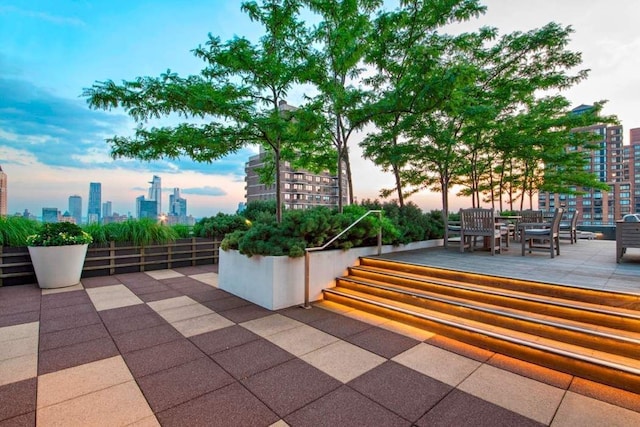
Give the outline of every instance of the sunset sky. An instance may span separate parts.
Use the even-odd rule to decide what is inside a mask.
[[[260,30],[240,10],[240,0],[125,0],[1,0],[0,5],[0,163],[9,180],[9,213],[21,212],[26,208],[39,217],[42,207],[56,207],[62,211],[67,210],[68,196],[77,194],[83,197],[83,212],[86,216],[89,182],[102,182],[102,201],[112,200],[114,211],[122,214],[135,213],[135,197],[145,194],[152,175],[160,175],[165,193],[164,207],[172,187],[179,187],[188,201],[189,213],[196,217],[213,215],[219,211],[231,213],[244,201],[244,164],[256,148],[248,148],[213,164],[200,164],[189,161],[140,162],[133,160],[111,160],[105,138],[115,135],[130,135],[135,125],[121,109],[108,112],[90,110],[80,94],[95,81],[132,79],[139,76],[156,76],[169,69],[184,76],[198,73],[205,63],[191,55],[191,50],[206,41],[209,32],[225,40],[237,35],[256,39]],[[488,11],[482,18],[446,30],[451,31],[471,30],[483,25],[499,27],[501,34],[516,30],[527,31],[553,21],[575,29],[570,48],[583,53],[583,68],[591,69],[589,79],[564,94],[576,105],[608,100],[604,114],[616,114],[624,125],[626,141],[629,129],[640,126],[640,37],[635,20],[640,14],[640,3],[634,0],[603,1],[549,0],[487,0]],[[356,145],[363,135],[357,135],[352,146],[355,193],[358,199],[375,198],[381,188],[392,185],[392,177],[379,171],[369,161],[362,159]],[[439,196],[423,193],[411,198],[426,210],[440,208]],[[289,104],[300,103],[304,94],[300,88],[291,92]],[[465,199],[457,199],[451,209],[468,205]]]

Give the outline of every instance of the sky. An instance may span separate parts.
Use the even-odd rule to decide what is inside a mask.
[[[68,209],[68,196],[77,194],[83,198],[83,212],[86,216],[89,182],[102,182],[102,201],[111,201],[115,213],[135,215],[135,198],[146,193],[153,175],[161,176],[164,194],[163,206],[167,206],[169,194],[177,186],[188,201],[188,213],[197,218],[214,215],[218,212],[233,213],[244,199],[244,164],[258,149],[250,146],[214,163],[196,163],[188,160],[145,162],[129,159],[112,160],[106,137],[131,135],[136,124],[121,110],[90,110],[81,95],[83,90],[97,81],[111,80],[118,82],[142,76],[157,76],[168,69],[181,75],[197,74],[205,65],[190,52],[205,42],[209,33],[226,40],[236,35],[256,39],[261,30],[240,11],[240,0],[16,0],[0,0],[0,165],[8,177],[8,210],[10,214],[27,210],[39,217],[43,207],[56,207],[63,212]],[[640,126],[640,37],[635,20],[640,13],[640,4],[635,0],[484,0],[488,10],[481,18],[447,28],[447,32],[470,31],[481,26],[497,27],[501,34],[538,28],[552,21],[572,26],[574,30],[569,48],[583,54],[582,69],[590,69],[589,79],[563,93],[575,106],[608,99],[603,113],[617,115],[624,127],[624,139],[628,139],[628,130]],[[393,186],[393,178],[362,157],[357,145],[366,133],[367,129],[353,138],[351,152],[354,175],[354,194],[358,200],[377,197],[381,189]],[[440,195],[424,192],[410,198],[424,210],[440,209]],[[288,102],[294,105],[303,99],[304,88],[291,91]],[[468,199],[452,197],[451,210],[470,205]],[[153,124],[172,123],[170,119]]]

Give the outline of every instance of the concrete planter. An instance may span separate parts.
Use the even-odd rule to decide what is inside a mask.
[[[276,310],[304,303],[304,257],[294,258],[283,256],[256,256],[248,257],[235,250],[224,251],[219,252],[219,269],[218,274],[219,288],[270,310]],[[335,286],[335,278],[346,273],[348,267],[356,264],[360,256],[377,255],[377,247],[365,247],[346,250],[337,250],[314,252],[310,254],[310,301],[322,300],[322,289]],[[382,247],[382,253],[386,253],[440,246],[444,242],[440,239],[420,242],[397,246],[386,245]]]
[[[28,247],[29,252],[37,279],[40,288],[57,288],[75,285],[79,283],[85,258],[87,252],[88,244],[82,245],[55,246],[37,247]]]

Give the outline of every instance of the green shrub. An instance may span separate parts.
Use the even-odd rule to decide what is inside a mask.
[[[137,246],[147,246],[152,243],[156,243],[163,244],[175,241],[179,236],[177,232],[174,228],[159,224],[154,220],[145,218],[137,220],[131,219],[120,223],[98,224],[92,224],[85,227],[85,230],[94,238],[94,242],[98,244],[105,244],[111,241],[120,242],[127,242]]]
[[[192,227],[189,226],[184,224],[176,224],[171,226],[176,235],[176,238],[189,238],[195,236],[193,232]]]
[[[193,229],[193,235],[199,237],[204,237],[220,239],[224,238],[225,235],[236,230],[248,230],[250,222],[244,217],[238,214],[231,215],[222,213],[219,213],[215,216],[203,218],[196,223]]]
[[[56,223],[43,223],[36,233],[27,237],[26,242],[27,246],[60,246],[86,244],[92,243],[93,239],[89,234],[82,230],[82,228],[75,224],[67,222],[60,222]]]
[[[0,216],[0,246],[26,246],[27,237],[36,234],[40,227],[39,223],[33,220],[27,218],[16,216],[7,216],[9,217]]]

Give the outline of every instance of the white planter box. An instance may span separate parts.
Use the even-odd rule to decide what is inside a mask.
[[[82,245],[55,246],[37,247],[28,247],[29,252],[37,279],[40,288],[56,288],[70,286],[79,283],[85,258],[87,252],[88,244]]]
[[[218,287],[222,289],[270,310],[276,310],[304,303],[304,257],[294,258],[283,256],[256,256],[248,257],[235,250],[225,251],[220,249],[219,258]],[[360,256],[377,255],[377,247],[365,247],[346,250],[337,250],[312,252],[310,256],[310,301],[322,300],[322,289],[334,287],[336,277],[346,274],[347,268],[356,264]],[[382,246],[382,253],[387,253],[440,246],[444,243],[442,239],[437,239],[397,246],[387,245]]]

